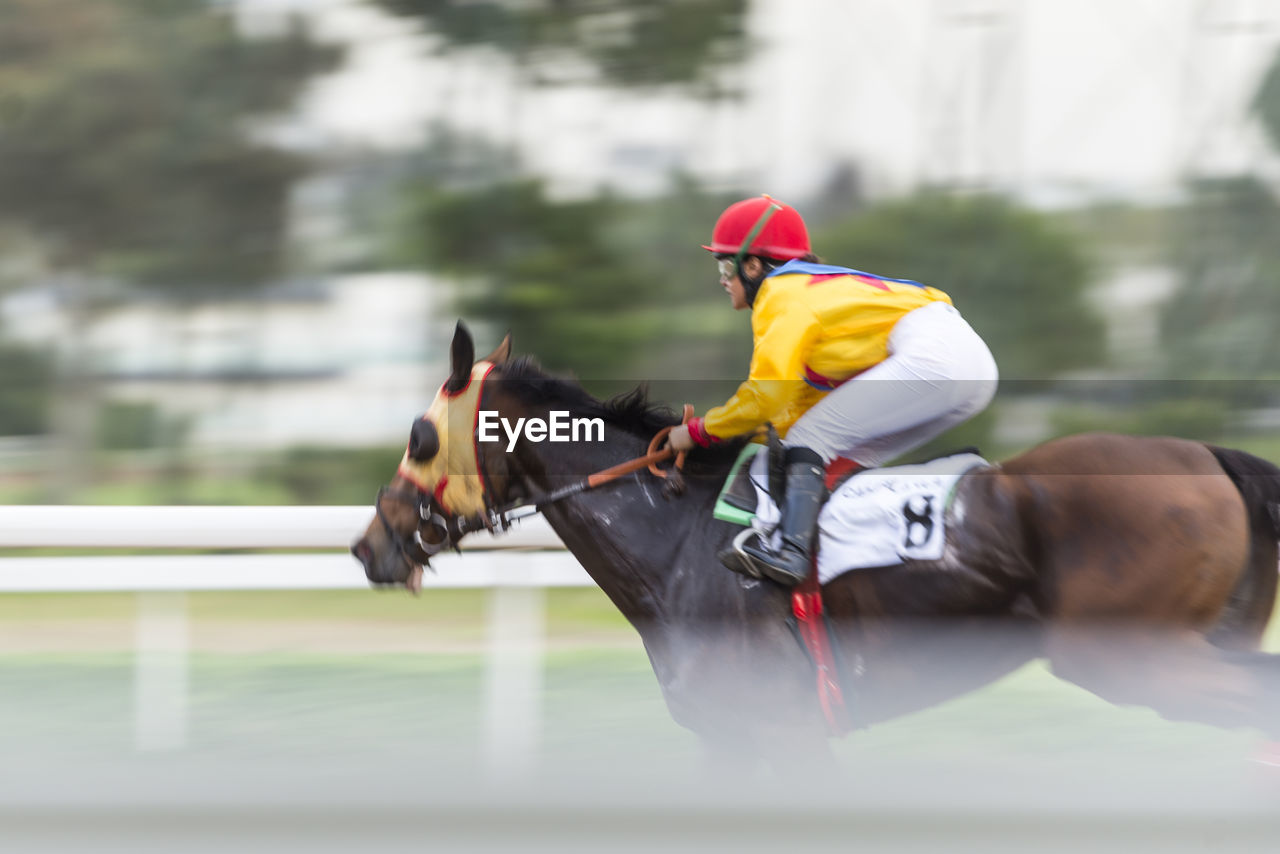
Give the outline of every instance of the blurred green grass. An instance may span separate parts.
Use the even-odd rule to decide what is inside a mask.
[[[428,591],[424,596],[367,591],[187,593],[192,645],[189,661],[189,752],[221,757],[377,757],[470,769],[484,757],[486,591]],[[969,696],[856,733],[836,743],[837,755],[848,765],[900,762],[972,762],[997,767],[1044,761],[1082,769],[1103,757],[1149,764],[1236,763],[1251,751],[1259,736],[1163,720],[1147,709],[1116,707],[1052,676],[1039,662]],[[671,720],[639,638],[598,589],[559,589],[546,591],[548,645],[539,697],[541,755],[557,762],[697,763],[699,752],[694,738]],[[77,623],[115,623],[123,645],[54,651],[0,648],[0,751],[120,756],[132,750],[134,662],[129,646],[137,601],[133,594],[13,594],[0,597],[0,620],[9,638],[21,638],[25,628],[74,632]],[[371,625],[423,642],[424,650],[396,651],[358,642]],[[269,633],[312,622],[328,634],[324,648],[303,648]],[[210,630],[250,641],[248,651],[203,648],[200,640]],[[1280,647],[1274,622],[1267,646]]]
[[[275,652],[249,655],[194,653],[189,664],[187,751],[227,758],[394,757],[399,761],[472,768],[484,758],[486,661],[481,653],[355,654]],[[0,655],[0,688],[7,700],[0,704],[0,751],[7,755],[33,752],[108,757],[130,753],[133,745],[133,660],[130,654],[42,654]],[[615,748],[652,758],[655,748],[673,757],[692,756],[694,739],[669,718],[643,651],[623,650],[549,652],[545,659],[539,705],[542,750],[561,758],[587,759]]]
[[[194,621],[211,620],[249,623],[300,620],[406,622],[446,632],[465,624],[482,625],[489,596],[488,591],[464,589],[427,590],[417,597],[399,590],[328,590],[192,592],[185,594],[189,618]],[[25,593],[0,595],[0,621],[132,619],[137,610],[137,593]],[[557,635],[584,631],[614,633],[620,638],[638,638],[629,624],[598,588],[549,588],[544,594],[548,632]]]
[[[304,620],[411,622],[427,627],[439,626],[447,630],[464,623],[481,623],[490,593],[485,590],[459,589],[427,590],[417,597],[399,590],[353,590],[193,592],[185,594],[189,617],[194,621],[262,622]],[[0,620],[9,623],[25,620],[131,619],[137,610],[137,593],[24,593],[0,595]],[[576,630],[615,635],[620,639],[633,639],[638,649],[640,641],[632,628],[599,588],[551,588],[544,591],[547,630],[553,635],[572,635]],[[1272,620],[1268,630],[1266,648],[1280,651],[1280,620]]]
[[[471,766],[483,759],[485,666],[479,654],[379,655],[258,654],[250,656],[197,653],[191,658],[187,750],[226,757],[393,756],[400,760]],[[1047,761],[1080,765],[1104,758],[1145,762],[1238,762],[1258,740],[1255,734],[1166,721],[1145,709],[1115,707],[1051,676],[1043,666],[1032,665],[983,690],[940,706],[856,732],[835,744],[838,755],[848,763],[910,761],[1010,764]],[[598,759],[603,754],[647,762],[697,762],[696,740],[670,719],[644,653],[638,650],[550,652],[538,704],[540,752],[559,761]],[[127,655],[0,656],[0,683],[8,700],[0,705],[0,749],[7,754],[31,750],[106,756],[130,752],[133,734],[133,662]]]

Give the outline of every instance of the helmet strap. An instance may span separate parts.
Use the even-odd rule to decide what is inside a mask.
[[[755,298],[767,272],[767,268],[761,276],[749,279],[743,269],[743,262],[753,241],[757,238],[773,215],[783,207],[771,200],[769,205],[763,210],[752,227],[744,238],[733,258],[735,273],[743,284],[744,294],[748,307],[753,307]]]
[[[743,258],[747,255],[752,242],[757,238],[773,215],[782,208],[778,203],[771,201],[769,205],[763,210],[755,223],[743,240],[734,257],[735,268],[740,278],[742,274],[741,266]]]

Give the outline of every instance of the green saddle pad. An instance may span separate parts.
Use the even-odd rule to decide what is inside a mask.
[[[767,451],[766,446],[759,444],[747,444],[742,450],[732,466],[715,504],[713,516],[719,520],[742,526],[750,526],[754,517],[757,504],[757,492],[750,479],[751,465],[757,454]]]

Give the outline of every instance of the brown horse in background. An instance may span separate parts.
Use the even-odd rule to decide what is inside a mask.
[[[1280,739],[1280,658],[1257,651],[1276,596],[1280,468],[1248,454],[1178,439],[1089,434],[1054,440],[998,465],[965,474],[947,516],[948,541],[943,558],[846,573],[827,584],[824,593],[854,724],[864,726],[926,707],[983,686],[1036,657],[1047,657],[1054,673],[1112,702],[1147,705],[1168,718],[1256,728]],[[751,754],[781,763],[828,753],[826,726],[815,695],[812,664],[788,627],[789,590],[727,572],[714,557],[739,529],[711,517],[716,496],[742,443],[690,454],[684,494],[665,496],[657,480],[645,472],[548,504],[538,498],[594,472],[643,455],[654,432],[677,421],[669,411],[649,406],[639,391],[601,403],[570,381],[549,377],[529,359],[511,360],[509,339],[486,359],[495,365],[482,387],[479,406],[507,417],[548,417],[553,409],[605,421],[605,441],[558,444],[521,440],[508,454],[505,442],[475,445],[490,505],[522,499],[538,503],[555,532],[640,634],[674,719],[699,734],[714,756],[732,760]],[[476,527],[441,506],[429,489],[398,476],[377,501],[377,516],[352,549],[374,584],[405,584],[435,552]],[[460,323],[446,389],[461,389],[471,378],[475,347]],[[411,444],[428,457],[439,444],[440,424],[419,421]]]

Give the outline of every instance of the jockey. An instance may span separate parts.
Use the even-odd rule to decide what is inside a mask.
[[[744,547],[750,559],[730,549],[720,557],[730,569],[754,575],[752,563],[767,577],[785,585],[799,584],[808,575],[819,510],[826,496],[824,467],[841,456],[868,468],[882,464],[921,445],[986,408],[993,396],[999,374],[989,349],[941,291],[910,280],[892,279],[822,263],[812,254],[806,225],[796,209],[763,195],[728,206],[715,224],[709,250],[719,262],[720,280],[735,310],[751,308],[754,345],[748,378],[728,401],[671,432],[668,445],[678,452],[751,432],[771,421],[784,441],[786,481],[781,524],[781,548],[774,551],[763,538]]]

